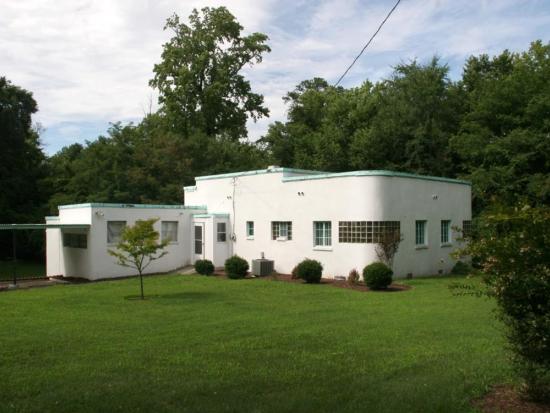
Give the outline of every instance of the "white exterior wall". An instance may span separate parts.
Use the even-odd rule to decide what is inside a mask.
[[[377,176],[344,176],[321,179],[298,180],[301,174],[278,172],[212,179],[197,179],[196,189],[186,190],[186,203],[197,205],[207,205],[210,213],[229,213],[231,223],[235,223],[235,241],[232,245],[232,251],[250,261],[261,256],[262,251],[267,259],[275,259],[275,267],[278,272],[289,273],[298,262],[307,257],[318,260],[323,264],[325,277],[346,276],[352,268],[362,269],[367,264],[376,260],[375,244],[338,242],[338,221],[400,221],[403,239],[394,263],[394,271],[397,277],[404,277],[408,272],[418,276],[434,274],[439,271],[448,272],[455,263],[448,254],[458,246],[454,239],[451,247],[441,247],[440,242],[440,221],[450,219],[452,226],[461,226],[463,220],[471,219],[471,196],[470,185],[405,177]],[[332,249],[313,248],[313,221],[332,221]],[[292,221],[292,241],[277,241],[271,239],[271,221]],[[428,248],[418,250],[415,246],[415,220],[428,220]],[[255,235],[253,241],[246,238],[246,221],[254,221]]]
[[[191,263],[190,248],[191,240],[190,225],[193,213],[204,212],[204,209],[160,208],[104,207],[78,206],[60,209],[59,220],[55,223],[64,224],[91,224],[88,234],[87,249],[63,247],[61,231],[80,232],[84,230],[47,229],[47,276],[59,275],[86,278],[91,280],[129,276],[137,274],[135,269],[123,267],[116,263],[116,259],[108,254],[107,249],[116,247],[107,243],[107,221],[126,221],[126,225],[133,225],[135,221],[141,219],[160,218],[154,228],[161,234],[161,221],[178,221],[178,242],[169,244],[165,250],[169,253],[162,258],[153,262],[145,271],[145,273],[167,272]]]

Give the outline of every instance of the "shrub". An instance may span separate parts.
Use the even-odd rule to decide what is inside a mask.
[[[248,262],[244,259],[236,255],[235,255],[225,260],[225,271],[228,277],[232,279],[241,279],[245,277],[249,268]]]
[[[380,262],[376,262],[366,266],[363,270],[363,278],[366,285],[371,289],[375,290],[384,289],[388,287],[392,282],[392,278],[393,272],[388,266]]]
[[[212,262],[209,260],[206,259],[202,260],[198,260],[196,261],[194,266],[196,272],[202,275],[209,275],[213,274],[214,270],[214,266]]]
[[[550,397],[550,319],[550,260],[550,207],[546,206],[537,207],[519,206],[515,208],[505,207],[487,211],[480,216],[475,235],[462,252],[464,256],[470,256],[479,261],[483,274],[483,280],[487,288],[487,293],[495,298],[499,309],[500,316],[507,328],[507,337],[514,356],[515,364],[526,385],[527,395],[536,400],[548,401]]]
[[[292,271],[291,274],[291,279],[299,279],[300,277],[298,275],[298,266],[295,266]]]
[[[352,269],[349,273],[347,280],[349,284],[354,285],[358,284],[360,280],[360,275],[357,269]]]
[[[451,271],[451,274],[458,275],[466,275],[470,274],[471,270],[470,266],[467,264],[461,261],[457,261],[453,267]]]
[[[297,265],[296,270],[297,276],[302,279],[307,283],[319,283],[321,279],[323,267],[321,263],[315,260],[309,259],[305,259]]]

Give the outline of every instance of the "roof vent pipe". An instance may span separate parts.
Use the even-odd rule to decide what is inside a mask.
[[[276,165],[271,165],[267,167],[267,171],[272,172],[270,171],[274,171],[280,167]]]

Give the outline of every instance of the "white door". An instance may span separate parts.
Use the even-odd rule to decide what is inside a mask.
[[[205,255],[204,246],[204,223],[194,223],[194,246],[193,244],[194,252],[193,250],[194,256],[194,260],[204,259],[204,253]]]

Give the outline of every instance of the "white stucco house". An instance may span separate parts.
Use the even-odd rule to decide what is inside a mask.
[[[112,278],[133,275],[130,269],[118,266],[107,250],[115,245],[125,225],[132,225],[137,219],[158,218],[157,229],[163,239],[169,239],[168,255],[150,265],[148,272],[166,272],[194,263],[197,259],[208,258],[219,268],[229,256],[236,254],[250,261],[263,256],[274,261],[275,271],[288,274],[298,262],[307,257],[318,260],[324,265],[324,277],[346,276],[353,267],[360,270],[367,264],[377,260],[375,249],[378,234],[386,228],[398,229],[403,238],[394,261],[395,277],[427,275],[450,271],[455,262],[449,254],[459,246],[457,228],[467,228],[471,219],[471,186],[467,181],[386,171],[363,171],[335,173],[271,167],[262,170],[197,177],[195,186],[185,187],[185,205],[85,204],[59,206],[59,216],[46,218],[46,222],[61,224],[59,228],[47,229],[47,274],[91,279]],[[76,224],[78,229],[65,228],[62,224]]]

